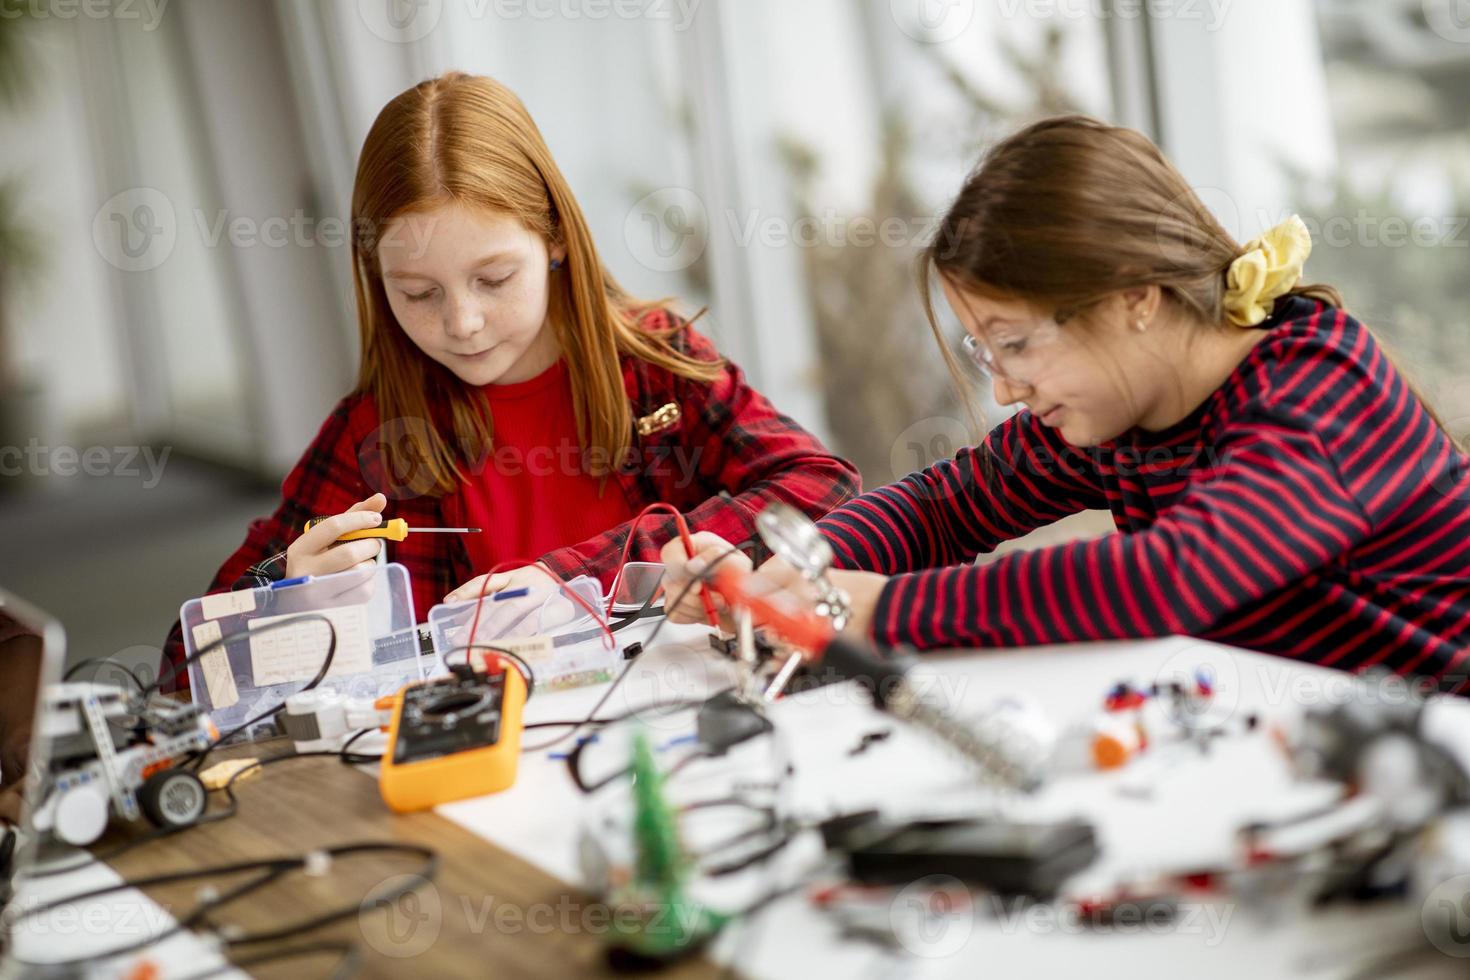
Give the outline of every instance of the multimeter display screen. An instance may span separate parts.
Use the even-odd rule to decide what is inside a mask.
[[[505,678],[502,674],[470,682],[448,681],[414,686],[405,691],[393,760],[395,765],[424,761],[465,751],[488,747],[499,742]]]

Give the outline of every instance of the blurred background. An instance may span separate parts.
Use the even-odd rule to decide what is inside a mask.
[[[451,67],[494,75],[517,91],[534,115],[589,218],[605,259],[624,284],[643,296],[677,295],[687,310],[710,307],[705,327],[776,403],[858,463],[868,486],[888,482],[951,452],[971,436],[920,310],[912,262],[932,223],[987,145],[1035,117],[1076,109],[1143,130],[1158,140],[1241,241],[1299,211],[1318,240],[1308,275],[1340,286],[1462,437],[1470,422],[1470,12],[1460,0],[232,0],[0,0],[0,582],[61,616],[77,657],[114,655],[150,666],[181,602],[201,593],[250,520],[273,509],[281,478],[356,375],[357,337],[349,277],[347,211],[357,150],[377,110],[400,90]],[[1105,514],[1077,517],[1017,546],[1108,530]]]

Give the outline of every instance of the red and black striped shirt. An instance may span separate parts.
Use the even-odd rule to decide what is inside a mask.
[[[1137,431],[1090,449],[1072,447],[1027,411],[994,428],[982,445],[850,502],[820,522],[841,566],[891,574],[875,613],[874,638],[923,648],[1026,645],[1184,634],[1355,671],[1376,665],[1438,680],[1445,689],[1470,690],[1470,462],[1434,420],[1364,326],[1334,307],[1295,297],[1280,302],[1263,339],[1214,393],[1186,419],[1162,433]],[[1109,509],[1121,534],[1013,554],[981,567],[972,560],[1003,542],[1083,509]]]

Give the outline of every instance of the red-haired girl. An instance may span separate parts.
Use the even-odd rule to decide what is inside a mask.
[[[667,516],[631,524],[645,505],[661,500],[685,512],[691,525],[737,540],[750,534],[756,512],[777,499],[818,517],[857,492],[857,474],[746,383],[741,372],[664,304],[639,301],[625,292],[602,264],[582,212],[532,119],[514,94],[491,78],[453,73],[424,82],[394,98],[377,117],[361,151],[352,201],[353,261],[362,353],[358,387],[337,405],[284,483],[281,504],[271,517],[252,523],[245,542],[221,567],[209,591],[336,572],[375,560],[382,542],[371,540],[332,545],[341,534],[376,524],[385,508],[414,526],[483,528],[475,535],[411,534],[391,554],[409,570],[420,623],[435,602],[479,594],[479,572],[522,558],[565,578],[588,573],[609,584],[625,551],[632,560],[652,560],[673,528]],[[544,574],[529,565],[494,578],[486,591],[541,581]],[[182,660],[181,633],[177,624],[166,646],[166,660]],[[305,521],[320,514],[334,517],[302,534]]]

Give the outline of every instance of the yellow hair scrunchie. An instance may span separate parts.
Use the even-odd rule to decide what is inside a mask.
[[[1224,302],[1226,316],[1231,322],[1243,327],[1255,327],[1268,318],[1275,300],[1287,293],[1300,282],[1305,263],[1313,248],[1310,233],[1300,216],[1293,216],[1247,244],[1245,253],[1233,261],[1227,272],[1227,289]]]

